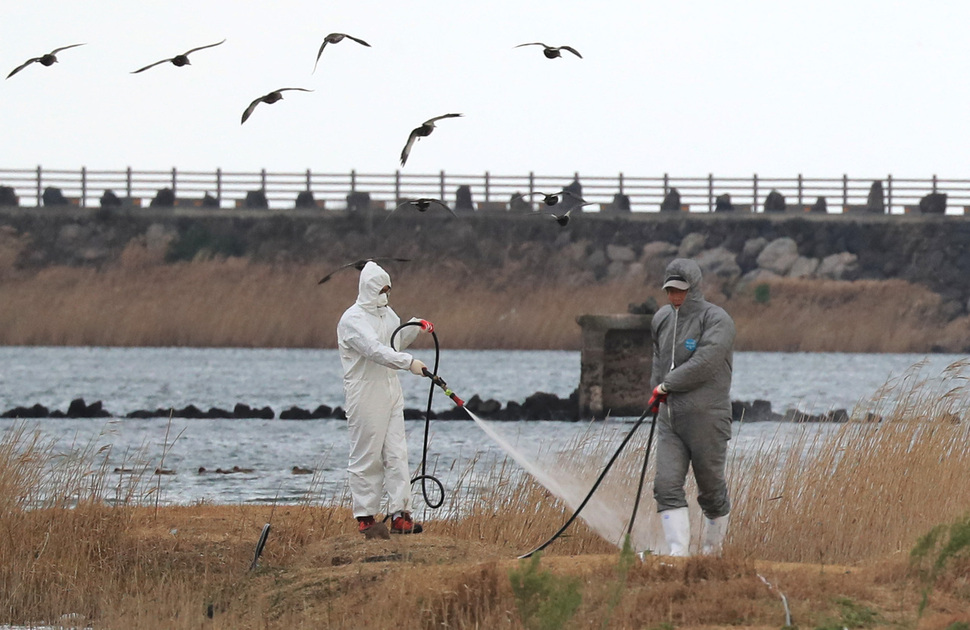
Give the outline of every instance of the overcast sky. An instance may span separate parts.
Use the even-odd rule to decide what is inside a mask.
[[[613,2],[514,0],[312,1],[32,0],[5,3],[0,21],[0,70],[4,76],[27,59],[76,42],[87,45],[63,51],[51,68],[35,63],[0,84],[0,168],[195,169],[394,172],[409,131],[431,116],[458,111],[465,117],[441,121],[433,134],[415,144],[404,172],[520,175],[524,173],[650,176],[740,176],[885,177],[970,177],[970,144],[967,140],[970,3],[919,0],[727,1],[722,0]],[[313,93],[289,92],[275,105],[259,105],[244,125],[239,118],[251,100],[283,86],[313,89]],[[191,66],[164,64],[135,75],[133,69],[224,38],[224,45],[191,54]],[[322,36],[335,30],[369,41],[370,49],[347,40],[325,48],[316,73],[311,73]],[[538,46],[515,48],[518,43],[537,42],[575,47],[583,56],[546,60]]]

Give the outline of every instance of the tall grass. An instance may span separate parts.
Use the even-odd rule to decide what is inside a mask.
[[[152,475],[115,478],[106,470],[103,446],[83,445],[63,451],[24,429],[9,430],[0,441],[0,613],[0,623],[52,623],[69,613],[99,628],[261,628],[346,627],[407,622],[420,627],[522,627],[508,573],[520,565],[513,558],[547,540],[573,510],[514,465],[494,467],[475,458],[465,463],[441,516],[424,515],[427,534],[388,541],[361,541],[345,501],[276,506],[186,506],[153,508]],[[735,504],[723,560],[698,558],[672,565],[650,559],[619,572],[616,541],[603,539],[598,526],[578,522],[542,553],[542,570],[581,576],[582,601],[572,622],[578,626],[655,627],[662,623],[738,625],[741,620],[771,627],[780,621],[777,595],[763,586],[754,567],[767,561],[867,566],[872,560],[896,560],[903,568],[920,535],[967,512],[969,402],[964,363],[956,363],[941,375],[926,376],[918,365],[840,426],[805,427],[792,444],[768,443],[759,455],[732,461],[729,477]],[[837,617],[848,606],[869,611],[879,585],[858,570],[842,582],[816,568],[814,580],[781,578],[801,624]],[[588,488],[629,424],[610,432],[600,423],[566,449],[548,449],[539,459],[569,487]],[[601,502],[586,507],[626,527],[647,438],[645,426],[601,487]],[[919,604],[920,582],[907,582],[905,568],[875,577],[903,582],[891,595],[897,620],[914,619]],[[635,528],[638,549],[656,517],[648,485]],[[271,520],[274,528],[257,572],[248,570],[260,528]],[[953,607],[954,596],[938,585],[930,601]]]
[[[0,273],[0,345],[204,346],[333,348],[338,317],[356,299],[357,275],[352,269],[319,286],[316,281],[334,268],[323,264],[257,263],[244,259],[202,260],[165,265],[143,259],[149,255],[130,245],[118,264],[103,269],[51,267],[35,272]],[[591,276],[533,272],[524,261],[502,259],[494,269],[475,270],[454,259],[435,265],[419,262],[388,266],[395,286],[390,301],[401,317],[420,316],[434,321],[444,343],[453,348],[580,349],[581,335],[576,320],[579,315],[626,313],[629,306],[652,298],[663,304],[665,299],[652,277],[626,277],[597,281]],[[941,315],[941,298],[926,289],[897,280],[845,282],[781,280],[772,283],[769,301],[758,302],[753,288],[725,297],[713,283],[706,292],[711,300],[724,306],[737,321],[737,350],[762,351],[923,352],[933,349],[964,350],[970,337],[970,318],[962,317],[949,322]]]
[[[797,562],[850,563],[909,551],[919,536],[940,522],[948,522],[970,510],[970,478],[965,473],[970,467],[970,390],[965,373],[968,363],[958,361],[937,377],[926,377],[917,364],[898,381],[888,384],[871,403],[854,411],[852,419],[833,432],[807,426],[789,449],[769,449],[745,463],[735,479],[736,503],[729,542],[738,551],[756,558]]]

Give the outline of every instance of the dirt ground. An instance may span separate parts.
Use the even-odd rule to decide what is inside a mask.
[[[167,548],[182,560],[171,565],[189,569],[206,557],[204,571],[214,577],[197,594],[202,627],[349,627],[393,625],[406,618],[408,627],[516,628],[551,627],[662,628],[777,628],[789,625],[805,628],[904,628],[962,630],[970,621],[966,574],[930,591],[926,612],[917,615],[925,585],[911,571],[905,554],[853,566],[771,563],[743,556],[742,550],[727,549],[723,558],[633,557],[625,571],[620,550],[562,556],[553,543],[533,567],[535,603],[574,586],[583,601],[561,624],[548,617],[553,613],[524,609],[523,596],[512,591],[512,575],[528,573],[530,562],[516,558],[531,546],[515,541],[489,542],[465,535],[446,524],[427,523],[423,534],[367,540],[355,531],[355,523],[346,510],[287,507],[195,506],[142,511],[134,516],[130,535],[147,548]],[[273,524],[257,567],[250,571],[257,540],[266,521]],[[543,592],[543,580],[555,588]]]

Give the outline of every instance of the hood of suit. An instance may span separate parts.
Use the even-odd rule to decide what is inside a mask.
[[[705,300],[701,286],[702,278],[702,272],[698,263],[691,259],[682,258],[678,258],[673,260],[667,265],[664,278],[668,279],[672,276],[680,277],[687,281],[690,286],[684,302],[679,309],[683,312],[684,307],[689,311]]]
[[[377,312],[377,309],[386,306],[386,294],[382,296],[381,291],[384,286],[391,286],[391,280],[389,275],[384,269],[374,262],[367,262],[361,271],[359,279],[357,304],[368,311]]]

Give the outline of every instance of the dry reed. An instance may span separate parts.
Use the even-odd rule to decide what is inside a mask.
[[[234,258],[162,265],[144,261],[135,246],[129,246],[119,264],[102,270],[52,267],[35,272],[6,272],[0,276],[0,345],[334,347],[336,321],[356,297],[357,275],[351,269],[319,287],[315,282],[332,268],[313,264],[262,264]],[[629,305],[653,298],[663,303],[662,292],[642,277],[596,281],[590,277],[535,273],[524,260],[503,259],[497,268],[477,272],[452,259],[435,266],[413,263],[389,269],[395,282],[391,302],[402,317],[420,316],[434,321],[447,347],[478,349],[579,349],[581,340],[576,318],[584,314],[626,313]],[[810,280],[780,280],[770,283],[770,298],[765,304],[756,301],[750,288],[725,298],[712,284],[708,297],[731,312],[738,327],[737,350],[746,351],[925,352],[937,349],[964,351],[970,331],[970,317],[961,317],[949,322],[941,315],[941,298],[927,289],[900,281],[827,282]]]
[[[440,519],[427,523],[427,534],[388,541],[360,541],[345,503],[272,506],[191,506],[152,508],[151,479],[128,478],[123,488],[107,481],[104,452],[92,445],[70,449],[67,456],[22,429],[8,432],[0,443],[0,533],[8,543],[0,547],[0,591],[6,596],[0,623],[55,622],[65,613],[104,628],[264,628],[347,627],[401,623],[425,627],[522,627],[507,571],[521,566],[512,558],[544,541],[572,511],[516,466],[467,461]],[[963,514],[968,507],[954,498],[966,496],[968,391],[962,363],[938,377],[924,377],[918,365],[843,426],[807,427],[793,445],[767,444],[761,455],[733,462],[729,477],[735,502],[724,558],[698,558],[672,563],[655,557],[622,570],[613,544],[579,522],[542,554],[541,566],[554,574],[579,576],[584,600],[572,623],[577,626],[628,627],[739,625],[770,627],[782,624],[778,597],[758,578],[763,574],[786,592],[799,625],[836,623],[846,604],[876,610],[886,624],[915,624],[919,586],[906,570],[906,551],[932,526]],[[562,480],[587,488],[629,425],[610,430],[598,423],[558,455],[551,449],[539,458]],[[643,429],[602,485],[605,507],[625,526],[642,459],[646,433]],[[935,590],[926,619],[964,620],[946,611],[960,605],[963,581],[954,580]],[[271,520],[274,527],[258,571],[247,570],[261,525]],[[645,498],[636,528],[648,527],[653,502]]]

